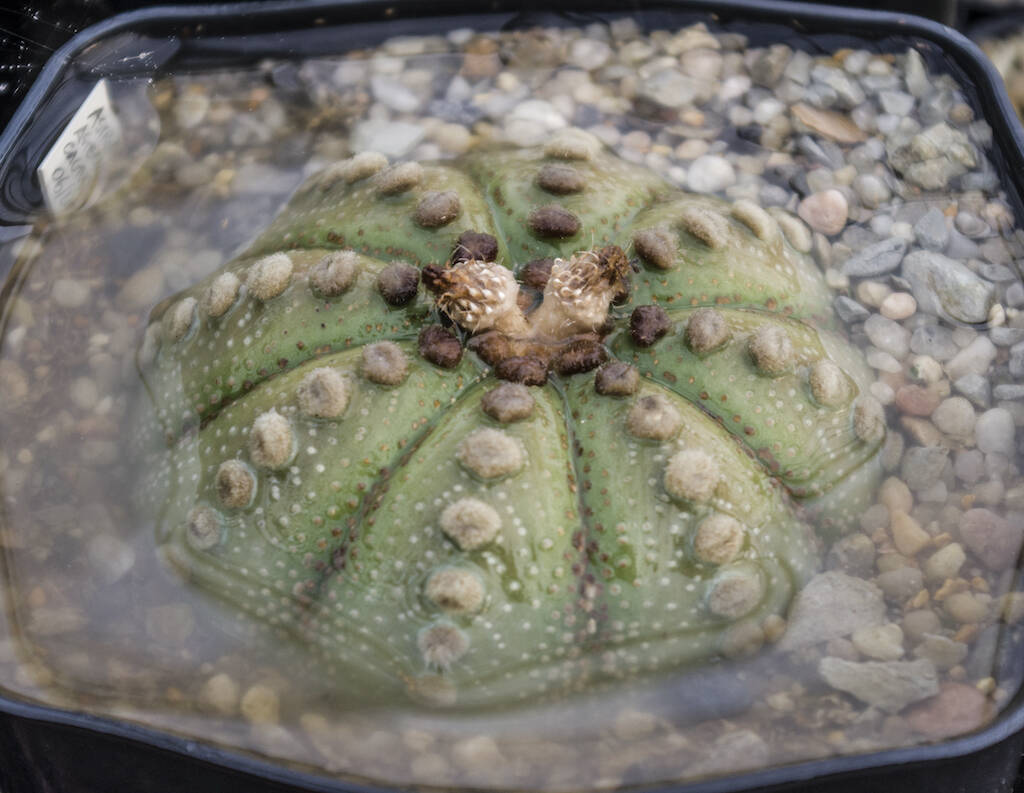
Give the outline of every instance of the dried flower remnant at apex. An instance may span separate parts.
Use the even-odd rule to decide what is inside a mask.
[[[675,190],[650,171],[615,158],[586,133],[573,129],[543,148],[478,151],[448,162],[397,164],[361,154],[312,178],[249,250],[169,304],[143,369],[157,407],[152,425],[174,441],[153,458],[153,486],[166,490],[165,555],[190,581],[234,608],[289,633],[313,665],[322,664],[349,696],[380,702],[413,699],[469,707],[575,690],[611,677],[630,677],[725,654],[768,632],[818,563],[808,510],[828,510],[845,522],[862,512],[878,481],[875,459],[884,434],[867,388],[871,376],[859,354],[830,329],[829,298],[815,265],[780,233],[775,218],[749,202],[728,203]],[[445,697],[427,697],[418,680],[443,680]],[[629,648],[638,640],[647,648],[642,670]],[[551,653],[527,663],[528,647],[544,645]]]

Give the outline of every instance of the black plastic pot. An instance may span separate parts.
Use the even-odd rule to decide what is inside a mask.
[[[647,2],[636,6],[605,0],[564,3],[558,15],[540,9],[540,4],[494,1],[469,14],[464,0],[406,0],[396,3],[379,0],[310,0],[306,2],[154,8],[121,15],[80,33],[52,57],[0,139],[0,241],[18,237],[43,205],[35,169],[98,77],[125,77],[253,63],[268,57],[306,57],[370,45],[394,35],[468,26],[488,28],[577,23],[632,14],[645,27],[676,28],[700,20],[728,25],[749,35],[755,44],[778,41],[825,51],[868,41],[882,50],[915,46],[934,67],[952,72],[994,131],[992,159],[1018,217],[1024,217],[1024,135],[996,72],[975,45],[949,28],[921,18],[889,13],[784,3],[705,0]],[[252,793],[294,791],[355,791],[369,788],[293,771],[251,757],[125,723],[0,697],[0,789],[5,793],[107,793],[112,790],[143,793],[223,791],[237,787]],[[993,724],[976,733],[936,744],[862,755],[832,758],[668,788],[679,793],[724,793],[738,791],[837,793],[871,790],[914,793],[997,793],[1011,790],[1024,744],[1024,691],[1019,690]],[[1024,678],[1024,649],[1019,641],[1002,649],[1002,679],[1007,687]]]

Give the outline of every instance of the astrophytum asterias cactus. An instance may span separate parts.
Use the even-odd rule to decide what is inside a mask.
[[[785,213],[679,192],[648,170],[619,160],[584,133],[570,129],[540,149],[487,150],[444,163],[389,163],[379,155],[362,153],[313,177],[248,251],[156,312],[139,357],[164,442],[148,492],[160,494],[160,541],[170,563],[213,597],[293,636],[326,675],[370,698],[415,697],[467,704],[507,701],[755,648],[817,563],[815,533],[848,520],[869,503],[884,429],[881,407],[867,393],[869,374],[860,356],[833,327],[828,292],[807,254],[806,229]]]

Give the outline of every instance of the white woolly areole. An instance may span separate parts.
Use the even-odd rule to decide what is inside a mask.
[[[525,462],[525,451],[519,441],[501,430],[490,428],[482,428],[474,431],[464,438],[458,447],[456,454],[458,460],[465,468],[483,479],[492,479],[516,473],[522,468]]]
[[[197,301],[192,297],[186,297],[178,302],[168,311],[168,315],[165,321],[165,332],[169,341],[176,342],[180,341],[188,335],[192,328],[195,320]]]
[[[286,253],[275,253],[258,260],[250,266],[245,284],[250,292],[257,300],[266,301],[278,296],[286,289],[290,281],[293,269],[292,259]]]
[[[289,421],[273,408],[255,419],[250,432],[249,443],[250,458],[258,466],[274,469],[282,467],[292,458],[295,448],[295,440]]]
[[[382,385],[394,386],[403,382],[408,372],[408,359],[405,353],[396,343],[389,341],[381,341],[364,346],[362,350],[361,371],[362,375],[372,382]]]
[[[757,606],[764,594],[764,578],[757,569],[751,566],[738,566],[734,568],[725,568],[719,571],[713,580],[707,596],[707,606],[710,612],[716,616],[728,619],[737,619],[749,613]]]
[[[338,370],[328,367],[319,367],[306,374],[297,389],[297,399],[300,410],[307,415],[316,418],[336,418],[344,412],[349,402],[351,392],[348,380]]]
[[[461,658],[469,650],[469,640],[466,634],[454,625],[446,622],[439,622],[421,631],[417,639],[417,645],[424,659],[429,665],[442,668],[446,668]]]
[[[627,416],[627,428],[630,433],[637,437],[655,440],[668,440],[677,434],[682,424],[682,418],[677,408],[663,394],[647,394],[637,399]]]
[[[721,565],[729,562],[736,558],[742,548],[744,540],[744,526],[732,516],[722,513],[716,513],[705,518],[698,526],[694,542],[694,551],[698,559],[704,562]]]
[[[207,550],[220,543],[222,522],[219,513],[210,507],[201,506],[194,508],[188,512],[186,530],[186,540],[192,547],[198,550]]]
[[[666,466],[664,480],[666,491],[675,498],[701,502],[706,501],[711,498],[721,478],[721,474],[717,462],[706,452],[700,449],[685,449],[674,454]]]
[[[425,583],[424,592],[428,599],[443,610],[451,614],[468,614],[478,612],[483,605],[485,594],[484,585],[479,575],[471,570],[455,567],[445,567],[432,572]]]
[[[813,398],[821,405],[833,407],[846,403],[850,395],[850,387],[846,377],[841,368],[831,360],[823,359],[815,363],[811,369],[809,376],[809,382]]]
[[[354,251],[344,250],[330,253],[324,256],[312,269],[309,277],[311,286],[324,297],[335,297],[345,292],[353,283],[358,273],[358,256]]]
[[[795,358],[795,350],[791,339],[786,331],[775,325],[767,323],[757,328],[748,340],[748,349],[754,364],[761,373],[771,376],[777,376],[784,373],[793,365]]]
[[[250,504],[256,487],[255,478],[245,463],[236,459],[225,460],[219,467],[215,482],[218,496],[223,506],[233,509],[244,508]]]
[[[440,516],[440,525],[443,532],[463,550],[473,550],[493,541],[501,527],[500,517],[495,509],[488,504],[475,498],[463,498],[447,506]]]
[[[208,317],[217,318],[225,314],[236,301],[241,283],[239,278],[233,272],[227,271],[217,276],[210,284],[204,296],[203,306]]]

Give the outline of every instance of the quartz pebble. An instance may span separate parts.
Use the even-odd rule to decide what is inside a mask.
[[[777,646],[784,650],[795,650],[848,635],[861,628],[882,624],[886,615],[882,592],[874,584],[838,571],[831,571],[816,575],[795,598],[789,612],[787,630]]]
[[[937,670],[932,662],[926,659],[911,661],[880,661],[852,662],[838,658],[826,657],[821,660],[818,667],[819,673],[826,683],[888,713],[897,713],[909,704],[935,696],[939,691]]]

